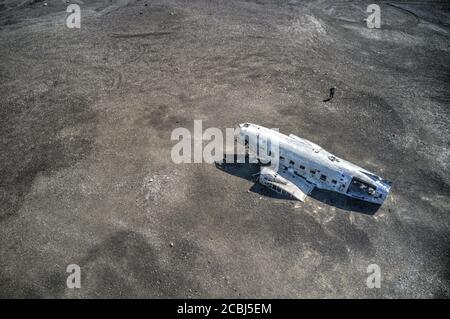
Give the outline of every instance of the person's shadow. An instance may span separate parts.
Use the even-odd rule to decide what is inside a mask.
[[[334,97],[336,88],[334,87],[330,88],[330,90],[329,97],[323,100],[323,102],[327,102],[331,101]]]
[[[257,182],[258,176],[256,175],[260,172],[261,164],[251,162],[247,155],[244,163],[238,163],[237,160],[238,156],[235,154],[233,155],[229,155],[228,163],[227,164],[225,155],[222,161],[215,162],[216,168],[228,174],[242,178],[251,181],[255,182],[249,191],[268,197],[289,200],[296,200],[289,197],[275,192]],[[373,215],[377,212],[381,205],[375,204],[352,198],[336,192],[314,188],[309,196],[317,200],[340,209],[369,215]],[[232,163],[230,163],[230,159],[232,159]]]

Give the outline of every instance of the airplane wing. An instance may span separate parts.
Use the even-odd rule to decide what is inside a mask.
[[[293,172],[288,171],[280,172],[282,171],[276,172],[269,167],[261,167],[260,179],[261,183],[269,186],[273,185],[288,193],[303,203],[305,200],[307,195],[309,195],[314,188],[314,185],[308,182],[302,178],[293,174]]]

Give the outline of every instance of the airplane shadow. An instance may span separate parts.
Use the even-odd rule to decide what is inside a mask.
[[[342,194],[327,190],[315,188],[314,189],[309,196],[317,200],[340,209],[359,213],[369,215],[374,215],[382,205],[366,202],[361,200],[349,197]]]
[[[259,194],[262,196],[293,201],[296,200],[287,196],[279,194],[258,183],[255,174],[259,173],[261,164],[255,163],[251,163],[248,157],[245,158],[245,163],[237,163],[237,155],[234,154],[233,163],[226,163],[225,158],[221,161],[215,163],[215,167],[228,174],[242,178],[256,183],[250,188],[251,192]],[[377,212],[381,205],[370,203],[356,199],[331,191],[314,188],[309,197],[340,209],[364,214],[369,215],[373,215]]]
[[[260,172],[261,164],[255,163],[251,163],[247,155],[245,158],[245,163],[237,163],[237,155],[234,154],[233,163],[226,163],[225,158],[219,162],[215,162],[215,166],[222,171],[231,175],[235,176],[254,182],[253,186],[248,191],[259,194],[262,196],[281,199],[292,200],[292,198],[285,195],[279,194],[265,187],[257,182],[258,176],[253,175]]]

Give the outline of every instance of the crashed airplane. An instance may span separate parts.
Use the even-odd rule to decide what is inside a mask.
[[[277,165],[269,165],[261,166],[258,181],[263,185],[281,194],[288,195],[303,202],[315,187],[340,193],[350,197],[381,205],[386,198],[390,190],[391,182],[384,179],[366,170],[340,158],[326,151],[319,146],[307,140],[291,134],[287,136],[271,129],[249,123],[239,124],[235,137],[238,143],[244,144],[248,154],[256,156],[258,160],[268,162],[273,161],[275,152],[279,160]]]

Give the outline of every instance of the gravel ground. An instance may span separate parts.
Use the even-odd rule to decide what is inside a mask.
[[[439,1],[381,2],[381,29],[367,29],[365,21],[368,2],[269,0],[241,1],[121,0],[73,1],[81,6],[81,29],[68,29],[65,24],[67,1],[23,1],[0,0],[0,297],[79,298],[169,297],[366,298],[446,298],[450,297],[449,230],[450,185],[449,162],[450,5]],[[171,160],[171,131],[177,127],[193,128],[193,121],[203,119],[203,126],[224,129],[243,122],[251,122],[307,138],[335,154],[394,181],[390,196],[380,208],[367,211],[364,204],[329,194],[316,194],[303,204],[273,196],[251,181],[250,175],[259,169],[251,165],[174,164]],[[66,288],[66,266],[77,263],[81,268],[81,289]],[[366,287],[368,264],[379,264],[382,274],[381,289]],[[333,101],[323,103],[331,87],[337,87]]]

